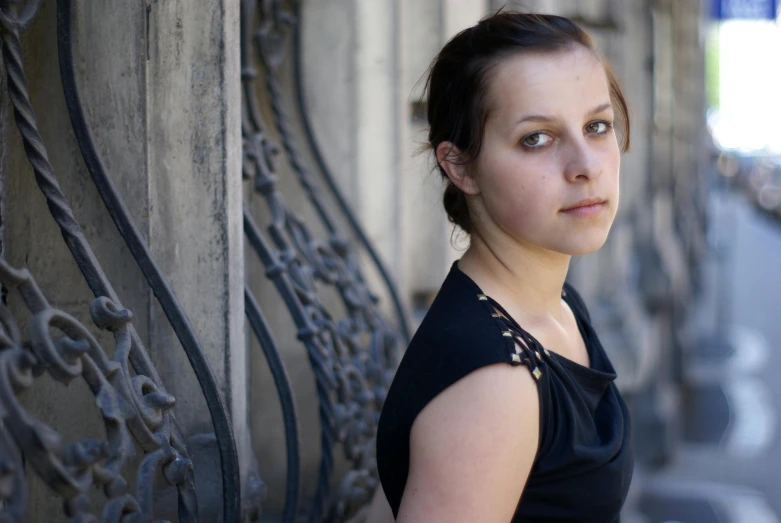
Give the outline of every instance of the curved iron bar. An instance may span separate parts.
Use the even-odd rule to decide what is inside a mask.
[[[46,198],[47,204],[74,258],[88,285],[96,296],[107,296],[121,308],[120,302],[95,257],[60,188],[52,166],[49,162],[45,146],[37,129],[34,111],[30,102],[26,80],[22,65],[20,41],[16,32],[2,31],[2,54],[8,81],[8,91],[14,110],[14,116],[22,138],[24,147],[34,172],[37,183]],[[134,365],[138,372],[151,376],[158,384],[160,380],[148,356],[140,345],[140,350],[136,348]]]
[[[0,429],[0,499],[2,503],[2,510],[0,514],[0,519],[3,523],[20,522],[25,520],[28,497],[28,491],[25,479],[24,462],[21,452],[9,431],[5,420],[7,409],[2,407]],[[20,331],[5,304],[0,301],[0,359],[5,351],[17,347],[22,344]]]
[[[86,165],[102,199],[118,230],[125,241],[148,282],[183,347],[205,397],[215,431],[221,461],[224,521],[228,522],[239,521],[241,510],[239,467],[236,447],[231,425],[221,392],[195,332],[134,224],[121,198],[107,175],[83,113],[83,108],[75,78],[75,67],[72,49],[71,22],[72,0],[58,0],[58,42],[60,69],[67,106],[76,138]]]
[[[272,224],[268,227],[280,255],[274,254],[271,246],[265,242],[250,215],[245,211],[245,233],[267,269],[267,274],[275,283],[293,316],[299,331],[299,338],[304,342],[316,375],[322,428],[322,459],[315,502],[310,513],[310,521],[320,521],[330,489],[328,484],[332,465],[332,450],[335,428],[339,440],[345,444],[345,452],[358,468],[368,467],[372,471],[373,430],[379,406],[374,411],[371,407],[383,398],[389,378],[388,373],[383,373],[381,364],[371,365],[372,359],[365,350],[355,349],[360,344],[352,338],[355,331],[365,329],[365,323],[346,319],[336,326],[318,300],[312,272],[304,261],[316,264],[335,257],[323,246],[318,246],[305,227],[289,210],[275,187],[276,183],[271,159],[276,149],[266,138],[251,87],[251,69],[244,66],[245,84],[245,118],[243,131],[245,138],[245,174],[254,175],[255,189],[265,197],[272,214]],[[354,470],[346,476],[339,491],[348,494],[351,499],[366,498],[376,484],[373,472]],[[374,329],[372,337],[372,354],[379,360],[393,342]],[[340,518],[341,511],[354,510],[356,502],[333,503],[329,512]],[[364,375],[372,377],[378,385],[371,391]],[[354,311],[362,305],[358,299],[348,304]],[[330,397],[334,391],[340,400],[334,405]],[[371,487],[352,488],[361,482]],[[339,267],[338,263],[331,261],[329,265]],[[287,236],[293,240],[293,246],[287,240]]]
[[[329,482],[333,466],[332,450],[334,443],[336,430],[331,396],[336,384],[332,368],[332,356],[325,347],[318,345],[315,340],[318,329],[312,322],[309,315],[301,303],[284,263],[278,259],[247,211],[244,211],[244,230],[248,240],[266,268],[266,275],[271,279],[293,316],[293,320],[298,330],[297,338],[304,343],[315,375],[319,404],[319,414],[321,426],[321,461],[318,474],[318,482],[313,505],[310,511],[310,521],[314,523],[319,522],[330,492]],[[291,476],[289,472],[287,490],[293,488]],[[292,448],[293,443],[288,437],[287,441],[288,451]],[[285,514],[289,510],[286,504]]]
[[[296,21],[293,25],[293,76],[295,88],[295,101],[307,143],[319,170],[332,196],[348,222],[354,234],[368,254],[379,271],[388,292],[393,302],[400,329],[406,343],[410,341],[410,331],[402,303],[395,285],[385,265],[374,248],[338,186],[326,162],[315,137],[309,117],[304,95],[302,66],[301,35],[301,1],[295,1],[293,15]]]
[[[265,20],[255,39],[261,63],[265,70],[265,84],[276,129],[281,139],[289,163],[305,193],[323,221],[329,234],[328,246],[319,244],[313,239],[304,225],[289,212],[286,217],[278,217],[271,229],[272,236],[279,248],[289,248],[284,239],[276,237],[286,229],[302,257],[311,265],[313,277],[326,284],[337,288],[353,324],[350,332],[370,331],[374,334],[381,333],[374,341],[380,341],[385,347],[372,353],[380,355],[379,366],[384,369],[395,369],[397,355],[396,346],[398,341],[396,333],[387,328],[377,307],[378,299],[368,289],[350,243],[341,236],[320,196],[315,183],[296,145],[276,71],[284,58],[285,36],[281,28],[293,22],[289,14],[282,10],[277,0],[271,0],[269,10],[279,18],[275,21]],[[264,195],[272,209],[283,206],[277,199],[270,197],[276,179],[265,174],[256,178],[256,191]],[[250,85],[244,84],[249,115],[255,128],[261,129],[259,112]],[[386,373],[381,372],[374,378],[385,388],[391,383]],[[364,356],[366,352],[358,349],[355,356]],[[349,343],[350,348],[358,348],[360,344]]]
[[[0,3],[0,25],[8,31],[20,33],[27,29],[34,19],[42,5],[42,0],[29,0],[25,5],[21,13],[17,13],[15,7],[10,4],[17,3],[13,0],[2,0]]]
[[[21,48],[18,33],[3,26],[2,35],[2,54],[8,80],[8,91],[14,110],[14,116],[22,138],[25,150],[34,172],[36,181],[45,197],[52,216],[60,228],[64,239],[88,285],[96,297],[107,297],[118,309],[122,309],[121,303],[103,271],[73,214],[72,210],[60,188],[35,121],[34,111],[30,102],[21,56]],[[128,331],[130,342],[129,358],[136,373],[148,380],[151,387],[164,393],[164,387],[134,327],[130,324]],[[171,412],[166,412],[164,421],[167,431],[163,440],[158,436],[153,437],[142,433],[138,435],[139,443],[148,451],[159,448],[162,441],[169,440],[175,451],[188,461],[184,440]],[[180,512],[185,520],[192,521],[187,512],[198,513],[192,489],[192,472],[189,472],[181,483],[170,483],[176,486],[180,494]],[[152,407],[155,400],[144,393],[142,398],[133,398],[135,408],[140,412],[143,422],[151,426],[158,423]]]
[[[285,503],[282,520],[283,523],[294,523],[298,508],[298,499],[300,492],[300,433],[297,414],[291,384],[270,329],[250,289],[245,286],[245,312],[252,329],[259,341],[270,368],[281,403],[286,439],[287,467],[287,481]]]
[[[332,452],[335,436],[334,408],[331,397],[336,381],[333,376],[333,359],[324,348],[316,343],[317,326],[313,325],[299,298],[308,294],[301,284],[295,286],[286,270],[290,264],[298,262],[292,248],[284,246],[286,242],[280,233],[275,236],[283,246],[277,255],[263,237],[246,208],[244,214],[244,232],[251,246],[255,251],[266,269],[266,276],[272,280],[291,314],[298,331],[298,337],[304,344],[315,375],[321,430],[321,456],[316,491],[310,513],[310,522],[315,523],[320,521],[330,493],[330,478],[333,467],[333,456]],[[256,74],[253,66],[250,45],[255,15],[255,0],[244,0],[241,5],[242,46],[241,50],[243,99],[242,131],[244,138],[244,176],[254,179],[256,191],[273,193],[275,178],[273,174],[273,158],[278,152],[278,148],[267,139],[254,95],[254,79]],[[284,220],[285,210],[280,198],[273,198],[269,204],[276,221]],[[288,473],[287,484],[288,493],[293,487],[292,476]],[[292,449],[294,444],[287,434],[287,450]],[[286,504],[285,515],[290,510]]]
[[[24,475],[24,465],[21,454],[12,437],[6,429],[4,425],[0,425],[0,499],[3,503],[3,508],[0,514],[0,520],[4,523],[21,522],[25,521],[28,493]]]
[[[322,458],[315,502],[310,514],[310,521],[319,521],[330,491],[329,480],[332,467],[332,449],[335,429],[339,441],[344,443],[347,456],[360,468],[371,462],[366,451],[373,448],[372,429],[376,423],[375,414],[368,406],[377,398],[384,398],[384,392],[377,393],[377,388],[385,390],[379,383],[373,392],[364,379],[350,380],[348,375],[360,376],[371,372],[361,364],[368,359],[365,351],[353,362],[352,355],[344,346],[357,345],[349,338],[356,325],[348,321],[335,326],[322,305],[317,300],[317,292],[311,275],[302,263],[309,256],[300,257],[295,248],[287,243],[286,236],[304,235],[298,248],[307,251],[314,250],[313,243],[302,223],[290,213],[280,195],[275,189],[276,180],[271,171],[270,157],[274,148],[267,139],[258,117],[254,133],[250,122],[245,122],[245,172],[254,173],[256,189],[265,196],[273,216],[270,231],[280,254],[276,255],[265,240],[249,214],[245,212],[245,234],[267,269],[267,274],[275,283],[293,316],[315,372],[320,403]],[[352,498],[362,495],[369,490],[342,488],[340,492],[348,492]],[[371,475],[356,471],[347,475],[354,485],[356,479]],[[249,98],[247,108],[250,114],[255,107],[253,99]],[[384,338],[375,332],[373,340],[377,346]],[[346,509],[354,508],[355,503],[337,505]],[[330,397],[335,391],[339,400],[335,405]],[[380,379],[388,376],[377,374],[375,381]],[[296,230],[289,230],[291,222]]]
[[[289,35],[282,28],[293,20],[277,0],[265,0],[255,41],[262,66],[275,126],[294,174],[324,224],[329,236],[328,244],[324,245],[315,240],[305,225],[288,207],[276,187],[277,180],[273,158],[280,149],[268,139],[261,116],[253,82],[256,75],[249,40],[253,29],[255,0],[245,0],[242,4],[242,55],[244,163],[243,175],[254,180],[254,188],[265,200],[271,215],[269,231],[273,245],[265,241],[245,209],[245,234],[266,267],[268,277],[273,280],[293,317],[315,373],[320,406],[322,458],[315,501],[309,519],[316,523],[324,515],[327,521],[343,520],[368,500],[377,484],[373,450],[377,420],[395,365],[397,336],[387,328],[376,306],[378,299],[369,292],[349,243],[340,236],[335,223],[325,206],[294,142],[290,120],[285,109],[276,71],[285,58],[285,41]],[[331,499],[329,482],[334,434],[343,446],[345,454],[354,466],[340,481],[336,499]],[[315,280],[336,288],[347,310],[347,316],[335,323],[319,299]],[[368,348],[360,340],[363,335],[369,335]]]
[[[46,484],[64,500],[63,508],[72,521],[98,521],[89,510],[88,493],[92,486],[102,487],[107,500],[102,511],[104,523],[124,521],[152,521],[152,495],[156,472],[160,469],[168,482],[180,488],[180,521],[196,523],[197,512],[192,481],[192,462],[169,444],[172,417],[165,415],[174,405],[174,398],[155,386],[149,377],[140,374],[132,375],[128,364],[131,348],[131,313],[105,297],[96,298],[90,306],[91,318],[99,328],[113,333],[115,341],[113,357],[109,358],[90,332],[72,316],[51,306],[27,270],[13,269],[0,257],[0,282],[11,291],[16,291],[31,314],[28,331],[30,340],[22,340],[11,311],[0,303],[0,404],[2,408],[2,455],[4,466],[4,487],[12,480],[13,490],[4,489],[0,496],[6,504],[0,520],[18,522],[25,520],[26,489],[20,453]],[[52,428],[33,417],[19,402],[17,396],[32,385],[35,377],[44,371],[64,384],[81,377],[93,393],[104,422],[106,440],[86,438],[66,446],[61,436]],[[135,495],[126,493],[128,484],[121,471],[136,452],[130,436],[148,452],[138,468]]]
[[[298,181],[329,233],[328,245],[331,250],[329,260],[320,252],[312,252],[309,260],[316,270],[315,275],[325,283],[337,286],[350,312],[360,313],[373,329],[385,329],[384,323],[376,307],[378,300],[369,290],[361,273],[360,267],[354,258],[354,253],[350,243],[339,231],[319,192],[293,136],[292,126],[277,75],[279,66],[285,55],[285,35],[282,31],[284,26],[295,23],[290,14],[280,9],[279,20],[265,20],[258,30],[255,41],[261,63],[265,72],[265,86],[268,94],[275,127],[278,133],[289,164]]]

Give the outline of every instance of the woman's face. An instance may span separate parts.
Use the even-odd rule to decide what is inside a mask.
[[[599,61],[586,49],[577,48],[552,53],[524,53],[503,59],[495,68],[489,83],[488,97],[489,115],[486,122],[483,146],[473,168],[476,191],[469,202],[478,227],[493,229],[497,227],[517,241],[564,254],[577,255],[593,252],[604,244],[617,210],[619,191],[620,150],[613,128],[614,115],[605,70]]]

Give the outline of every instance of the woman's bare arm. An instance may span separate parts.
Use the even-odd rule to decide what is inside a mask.
[[[539,402],[536,384],[526,368],[499,364],[482,368],[470,374],[445,390],[423,409],[414,422],[411,433],[410,469],[397,520],[403,523],[455,523],[464,522],[505,523],[511,520],[535,458],[539,436]]]

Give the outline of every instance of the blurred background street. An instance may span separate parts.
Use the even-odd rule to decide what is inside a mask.
[[[640,468],[626,517],[631,521],[655,523],[673,522],[708,523],[775,523],[781,521],[781,443],[778,422],[781,406],[781,228],[781,137],[776,124],[781,113],[781,69],[769,66],[768,59],[781,53],[781,35],[776,2],[712,2],[706,49],[706,95],[710,138],[708,166],[708,252],[701,266],[702,290],[692,308],[696,311],[691,318],[689,342],[680,357],[679,389],[672,410],[677,413],[673,450],[659,462],[650,461]],[[738,16],[721,18],[734,8]]]
[[[781,434],[777,428],[781,402],[781,319],[779,314],[781,242],[781,223],[756,207],[750,196],[721,186],[713,192],[711,204],[712,222],[711,237],[713,253],[707,265],[706,289],[702,297],[698,341],[692,348],[686,368],[681,406],[681,442],[670,461],[652,471],[640,468],[627,521],[658,523],[670,521],[698,523],[768,523],[781,521]]]

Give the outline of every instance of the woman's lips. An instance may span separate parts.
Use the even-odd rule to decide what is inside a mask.
[[[605,202],[600,202],[576,207],[560,211],[571,216],[580,217],[590,217],[598,215],[604,208]]]

